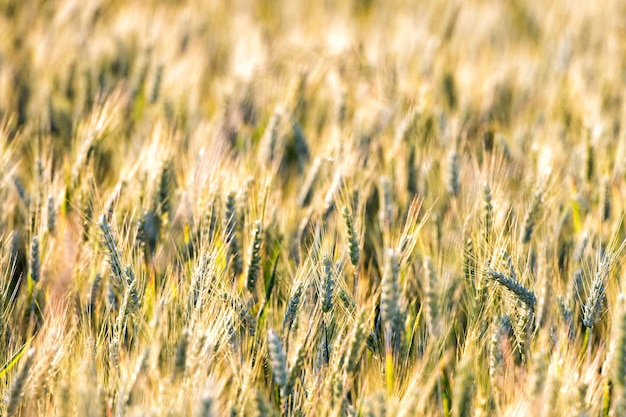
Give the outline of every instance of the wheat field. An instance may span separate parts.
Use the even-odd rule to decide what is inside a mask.
[[[626,105],[626,1],[581,2],[526,0],[301,0],[165,1],[0,0],[0,416],[626,416],[626,285],[624,278],[626,187]]]

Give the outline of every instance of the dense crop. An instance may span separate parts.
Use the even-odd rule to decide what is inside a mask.
[[[626,314],[624,273],[626,148],[624,90],[626,79],[626,4],[616,1],[581,2],[521,0],[420,1],[397,0],[295,1],[162,1],[0,0],[0,414],[10,416],[502,416],[617,416],[626,414]]]

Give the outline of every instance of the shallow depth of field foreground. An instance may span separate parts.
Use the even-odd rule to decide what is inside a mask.
[[[0,415],[7,416],[622,416],[626,415],[626,102],[626,2],[604,0],[584,2],[526,0],[164,1],[0,0]]]

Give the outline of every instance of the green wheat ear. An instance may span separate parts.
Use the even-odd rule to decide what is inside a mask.
[[[322,260],[323,268],[323,280],[324,288],[322,302],[322,312],[327,313],[332,309],[333,305],[333,298],[335,283],[333,275],[333,266],[332,262],[329,257],[325,255]]]
[[[497,319],[493,327],[492,335],[489,344],[489,375],[492,388],[495,392],[500,392],[502,387],[499,386],[499,379],[504,373],[504,353],[502,350],[502,340],[507,337],[511,329],[508,317]]]
[[[39,240],[37,236],[33,236],[31,244],[30,259],[30,278],[34,284],[35,283],[39,282],[40,278],[40,259]]]
[[[54,197],[50,195],[47,200],[47,228],[50,234],[54,234],[56,229],[56,216],[57,216]]]
[[[262,229],[260,221],[255,221],[252,233],[252,241],[249,252],[249,257],[247,270],[246,288],[253,294],[256,287],[256,283],[258,278],[261,260]]]
[[[494,280],[512,293],[531,311],[535,311],[536,297],[533,291],[530,290],[517,281],[516,277],[506,275],[491,268],[487,268],[487,277]]]
[[[609,256],[605,255],[594,276],[588,296],[583,308],[583,323],[587,329],[592,329],[600,319],[604,311],[606,304],[606,285],[608,278],[611,265],[611,261]]]
[[[486,242],[489,242],[491,239],[493,224],[493,211],[494,211],[492,203],[492,193],[491,188],[486,181],[483,185],[484,202],[483,203],[484,210],[483,219],[483,236]]]
[[[347,207],[344,206],[342,209],[342,216],[344,220],[345,226],[346,235],[349,248],[349,252],[350,260],[353,266],[357,267],[359,262],[360,257],[359,242],[358,244],[357,234],[354,226],[354,222],[352,214]]]
[[[302,295],[304,290],[303,286],[301,282],[296,284],[292,294],[289,300],[284,316],[282,325],[283,331],[285,334],[289,332],[297,316]]]
[[[380,306],[382,322],[385,330],[385,337],[389,337],[393,351],[398,352],[402,344],[404,329],[404,317],[399,306],[400,297],[399,276],[400,263],[399,258],[395,250],[389,248],[387,255],[385,271],[382,281],[381,306]]]
[[[109,264],[111,268],[111,274],[113,285],[116,290],[119,290],[123,287],[124,277],[122,270],[122,262],[113,233],[109,225],[105,216],[103,215],[100,219],[99,226],[101,230],[104,245],[109,257]]]
[[[356,372],[364,348],[366,343],[366,318],[365,312],[361,312],[357,320],[351,333],[346,365],[346,373],[351,374]]]
[[[532,204],[530,208],[527,212],[524,219],[524,225],[521,240],[522,243],[525,244],[530,242],[541,208],[543,201],[543,194],[541,190],[540,190],[535,193]]]
[[[224,216],[224,230],[225,240],[227,241],[228,249],[228,257],[230,262],[232,262],[232,270],[235,277],[239,276],[243,270],[241,255],[239,247],[239,243],[237,235],[237,225],[238,223],[235,192],[230,192],[226,198]]]
[[[283,347],[283,345],[278,335],[271,329],[268,332],[268,341],[269,351],[274,380],[280,389],[281,391],[281,396],[284,397],[287,386],[288,378],[289,373],[288,373],[286,356]]]

